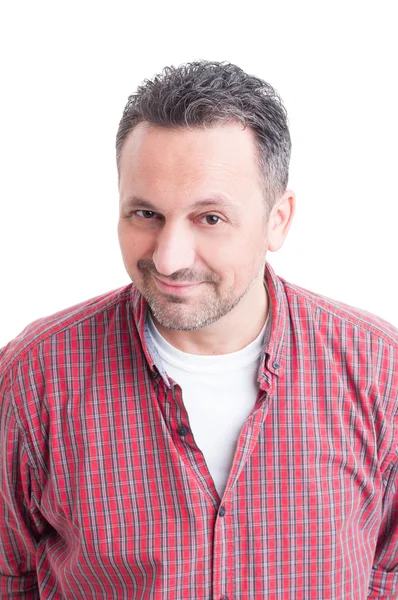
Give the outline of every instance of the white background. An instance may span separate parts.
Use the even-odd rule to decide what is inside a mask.
[[[168,64],[176,65],[196,59],[227,60],[268,81],[279,91],[288,111],[293,146],[289,186],[297,195],[298,209],[286,243],[280,251],[266,256],[279,275],[298,285],[370,311],[396,325],[398,198],[396,183],[398,124],[396,1],[286,1],[234,3],[230,1],[170,2],[77,1],[45,2],[5,2],[0,16],[1,96],[0,256],[1,268],[0,346],[4,345],[31,321],[131,282],[124,269],[117,240],[118,201],[114,147],[115,133],[127,98],[146,77],[151,77]]]

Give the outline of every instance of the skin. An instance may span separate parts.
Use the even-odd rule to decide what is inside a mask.
[[[266,218],[265,202],[260,183],[253,131],[235,122],[204,129],[170,129],[141,123],[130,132],[124,143],[120,157],[118,237],[125,267],[131,279],[148,302],[156,326],[163,337],[178,349],[191,354],[214,355],[235,352],[245,347],[259,335],[268,313],[268,299],[263,280],[267,250],[276,251],[283,245],[295,211],[295,194],[288,189],[277,201]],[[189,287],[165,288],[158,280],[170,284],[189,284]]]

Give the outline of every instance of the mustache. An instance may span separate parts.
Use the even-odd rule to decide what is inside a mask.
[[[202,271],[194,272],[189,269],[182,269],[173,273],[166,278],[162,274],[158,272],[152,260],[140,259],[137,263],[137,269],[144,274],[148,272],[164,281],[192,283],[200,283],[204,282],[215,283],[219,282],[219,277]]]

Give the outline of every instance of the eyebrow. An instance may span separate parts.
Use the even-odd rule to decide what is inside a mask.
[[[221,208],[227,208],[236,209],[237,207],[221,195],[214,195],[213,197],[198,201],[189,206],[187,210],[195,210],[199,208],[204,208],[217,206]],[[155,212],[159,212],[156,206],[152,203],[144,199],[134,196],[130,196],[126,201],[122,202],[122,207],[125,208],[133,206],[137,208],[141,208]]]

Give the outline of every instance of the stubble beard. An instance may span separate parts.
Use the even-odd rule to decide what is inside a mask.
[[[232,285],[221,295],[217,293],[217,283],[209,282],[203,284],[208,288],[207,292],[202,298],[195,300],[169,294],[163,294],[154,288],[155,284],[151,273],[145,270],[141,270],[142,280],[140,287],[140,291],[146,300],[155,319],[164,327],[169,330],[190,331],[206,327],[217,321],[234,309],[250,290],[258,277],[263,271],[263,266],[253,277],[243,293],[239,295],[234,295],[234,289]]]

